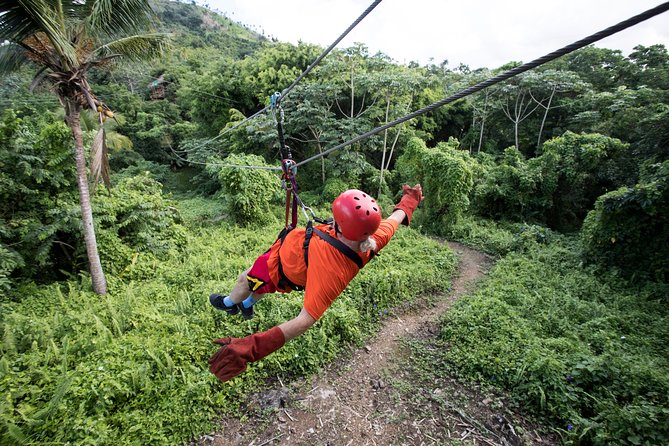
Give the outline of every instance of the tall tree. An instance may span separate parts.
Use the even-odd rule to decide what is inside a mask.
[[[569,71],[561,71],[550,69],[543,71],[531,72],[527,74],[526,80],[530,88],[529,93],[532,98],[544,111],[539,130],[537,140],[537,149],[541,147],[542,136],[546,121],[550,110],[561,106],[555,104],[554,100],[558,94],[572,91],[579,92],[584,90],[587,84],[583,82],[577,74]],[[538,97],[543,99],[536,99]]]
[[[159,33],[136,34],[150,28],[154,15],[148,0],[0,0],[0,41],[4,43],[0,47],[0,74],[11,72],[26,64],[36,66],[38,70],[32,84],[33,88],[44,82],[49,83],[65,110],[66,120],[74,139],[76,168],[84,235],[93,287],[96,293],[105,295],[107,287],[98,252],[94,229],[80,116],[83,108],[89,107],[100,114],[100,121],[111,113],[104,104],[95,98],[88,81],[88,72],[95,67],[105,67],[115,59],[124,57],[138,60],[157,55],[163,51],[168,41],[168,35]],[[92,149],[91,171],[105,177],[106,156],[103,131],[101,129]]]
[[[506,101],[501,103],[501,108],[505,116],[513,123],[514,135],[514,143],[516,148],[520,151],[519,138],[519,127],[520,123],[530,116],[538,107],[541,102],[532,98],[530,89],[523,81],[522,77],[515,83],[509,83],[501,87],[502,92],[507,96]],[[537,105],[533,104],[537,101]]]

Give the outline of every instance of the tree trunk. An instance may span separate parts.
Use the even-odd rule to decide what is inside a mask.
[[[80,106],[76,100],[66,100],[66,119],[73,134],[75,145],[75,157],[77,173],[77,180],[79,191],[83,228],[83,232],[89,264],[89,268],[92,281],[93,291],[98,294],[104,295],[107,291],[107,285],[104,273],[101,264],[98,252],[93,220],[92,210],[88,185],[88,181],[82,133],[80,123]]]
[[[552,99],[556,91],[556,88],[554,87],[551,92],[547,106],[545,107],[545,111],[541,124],[538,137],[537,144],[537,151],[540,147],[542,134],[546,119],[551,105]]]
[[[385,129],[384,133],[383,144],[383,151],[381,164],[380,169],[379,188],[377,196],[377,200],[380,196],[382,191],[383,178],[385,159],[386,159],[387,143],[388,129]],[[385,115],[385,123],[386,125],[389,121],[390,96],[389,91],[386,93],[386,97],[387,105]]]
[[[488,100],[489,96],[488,90],[486,90],[485,93],[485,97],[483,111],[480,128],[478,145],[477,150],[477,154],[480,153],[483,137],[486,118]]]
[[[353,119],[354,115],[354,90],[354,71],[353,60],[351,60],[350,84],[350,92],[351,90],[350,99],[351,102],[350,107],[350,119]]]
[[[323,150],[320,137],[321,135],[321,131],[317,131],[314,127],[310,126],[308,127],[312,134],[317,144],[317,147],[320,155],[322,155]],[[324,185],[326,180],[325,162],[323,156],[320,156],[322,184]]]

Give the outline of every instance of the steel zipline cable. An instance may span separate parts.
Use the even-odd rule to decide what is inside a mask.
[[[532,61],[519,66],[494,77],[488,79],[432,104],[360,135],[348,141],[333,147],[297,163],[296,168],[309,162],[323,157],[334,151],[368,138],[385,130],[434,110],[438,108],[520,74],[544,64],[595,42],[658,15],[669,10],[669,1],[655,7],[619,23]]]
[[[340,41],[364,19],[382,0],[375,0],[341,35],[326,49],[325,49],[302,74],[289,86],[281,92],[281,97],[285,98],[296,85],[328,54],[338,45]]]
[[[294,80],[292,84],[285,88],[281,93],[281,98],[285,98],[295,86],[333,50],[339,43],[342,40],[377,6],[381,3],[382,0],[375,0],[328,48],[327,48]],[[254,114],[244,119],[233,126],[226,129],[215,137],[202,144],[204,145],[216,140],[254,118],[267,111],[271,106],[266,106]]]

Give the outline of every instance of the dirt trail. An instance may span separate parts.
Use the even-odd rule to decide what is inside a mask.
[[[438,317],[447,310],[454,301],[467,292],[492,264],[490,257],[457,243],[449,242],[449,246],[459,255],[460,262],[450,293],[434,297],[428,302],[387,318],[378,334],[364,347],[326,368],[321,374],[310,379],[285,384],[279,382],[276,388],[254,396],[249,404],[248,420],[222,419],[217,433],[202,437],[197,443],[203,445],[227,446],[310,445],[354,446],[367,445],[403,445],[458,444],[495,445],[550,444],[506,409],[501,398],[481,394],[476,387],[467,388],[446,377],[432,388],[412,390],[428,397],[412,399],[396,388],[398,382],[413,382],[402,366],[408,359],[408,350],[401,340],[429,338],[436,335]],[[521,426],[532,434],[518,435],[513,426]],[[440,405],[432,404],[430,400],[441,401]]]

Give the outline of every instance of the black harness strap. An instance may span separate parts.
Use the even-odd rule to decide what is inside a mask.
[[[360,270],[364,266],[362,258],[352,249],[339,240],[322,231],[313,227],[311,220],[306,225],[305,238],[303,245],[305,266],[308,267],[308,253],[310,242],[314,233],[319,237],[338,250],[356,264]],[[279,283],[277,284],[279,288],[284,289],[289,288],[296,291],[300,291],[305,290],[303,286],[297,285],[288,279],[284,273],[281,261],[280,254],[278,260]],[[278,237],[282,246],[287,234],[294,228],[284,228],[280,233]]]
[[[364,266],[363,262],[361,258],[355,251],[339,240],[333,237],[328,234],[317,229],[314,229],[314,232],[322,239],[334,247],[356,264],[360,270]]]
[[[280,255],[277,256],[278,263],[279,281],[277,285],[281,289],[285,289],[289,288],[296,291],[301,291],[305,288],[294,283],[288,279],[283,270],[281,259]],[[280,242],[281,247],[288,233],[292,231],[293,227],[286,227],[279,233],[278,238]],[[308,249],[308,244],[305,237],[305,249]],[[306,253],[305,256],[306,259]]]

